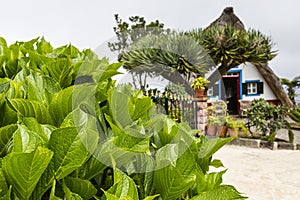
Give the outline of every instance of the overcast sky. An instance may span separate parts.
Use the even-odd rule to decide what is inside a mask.
[[[123,18],[127,20],[129,16],[135,15],[144,16],[148,22],[158,18],[167,27],[178,30],[187,30],[200,27],[206,27],[214,20],[219,17],[223,9],[228,6],[233,6],[235,13],[243,22],[247,29],[250,28],[258,29],[265,34],[271,36],[272,40],[276,43],[274,49],[279,50],[278,56],[270,63],[272,68],[277,74],[280,77],[292,78],[300,74],[298,63],[300,52],[299,48],[300,44],[299,38],[300,34],[300,14],[299,10],[300,2],[296,0],[253,0],[249,1],[243,0],[174,0],[170,1],[162,0],[153,0],[149,1],[135,0],[113,0],[109,1],[91,0],[11,0],[7,1],[1,1],[0,24],[0,35],[6,39],[10,44],[16,41],[26,41],[42,35],[56,47],[70,43],[81,49],[89,48],[95,49],[106,41],[114,37],[112,28],[115,24],[113,15],[117,13]]]

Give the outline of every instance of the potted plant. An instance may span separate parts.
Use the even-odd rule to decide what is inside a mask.
[[[216,133],[217,133],[219,137],[226,137],[227,129],[226,125],[227,107],[226,103],[223,101],[214,101],[216,102],[212,102],[210,106],[207,108],[208,114],[208,120],[207,131],[207,135],[216,135]]]
[[[226,125],[228,129],[228,133],[230,137],[238,137],[240,135],[246,135],[248,131],[247,127],[245,125],[244,121],[240,119],[240,120],[232,118],[231,116],[227,116],[226,119]]]
[[[194,80],[191,85],[191,88],[194,89],[196,98],[200,98],[204,96],[205,96],[205,91],[207,87],[207,86],[210,81],[205,78],[200,76],[201,77],[199,77],[195,79]]]
[[[209,116],[208,119],[207,131],[207,135],[215,136],[216,134],[220,137],[226,137],[227,129],[224,118],[220,116]]]

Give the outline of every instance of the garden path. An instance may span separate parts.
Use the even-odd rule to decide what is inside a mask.
[[[248,196],[250,200],[292,200],[299,199],[300,195],[300,150],[279,150],[261,149],[244,147],[232,145],[226,145],[215,154],[213,158],[216,159],[220,159],[228,170],[223,177],[223,183],[234,185],[239,191],[244,193]],[[223,169],[212,169],[218,171]]]

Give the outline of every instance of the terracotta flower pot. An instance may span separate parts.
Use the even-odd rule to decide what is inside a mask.
[[[226,137],[227,131],[227,126],[223,125],[224,126],[218,126],[217,128],[217,132],[219,137]]]
[[[216,134],[217,129],[216,128],[218,127],[211,125],[207,125],[207,130],[206,135],[211,136],[215,136]]]
[[[228,128],[228,131],[227,131],[230,137],[238,137],[239,129],[237,128]]]
[[[198,98],[205,97],[206,96],[205,93],[205,89],[195,89],[195,97]]]

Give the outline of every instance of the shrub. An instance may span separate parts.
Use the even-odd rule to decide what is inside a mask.
[[[270,142],[273,142],[279,129],[284,128],[288,128],[290,129],[288,122],[286,120],[287,113],[287,109],[284,107],[280,105],[275,105],[267,102],[263,99],[255,99],[252,103],[250,108],[247,111],[248,120],[247,125],[249,130],[252,135],[257,134],[261,137],[266,139]],[[293,138],[289,136],[290,140]]]
[[[204,137],[194,138],[196,131],[191,129],[186,123],[177,123],[163,115],[158,115],[154,112],[155,108],[150,98],[143,95],[141,91],[132,90],[130,86],[124,85],[115,86],[112,77],[121,65],[120,63],[110,64],[104,59],[100,60],[90,50],[80,51],[69,45],[55,49],[44,40],[37,39],[24,43],[18,42],[12,47],[1,46],[5,52],[10,52],[9,56],[3,53],[1,61],[6,59],[10,61],[10,65],[2,63],[0,83],[0,155],[2,159],[0,170],[0,199],[7,199],[159,199],[224,199],[243,198],[239,192],[232,186],[222,184],[222,176],[225,171],[214,173],[209,173],[209,166],[223,166],[220,160],[212,160],[213,154],[232,139],[220,139],[208,140]],[[85,81],[77,82],[75,77],[90,77]]]

